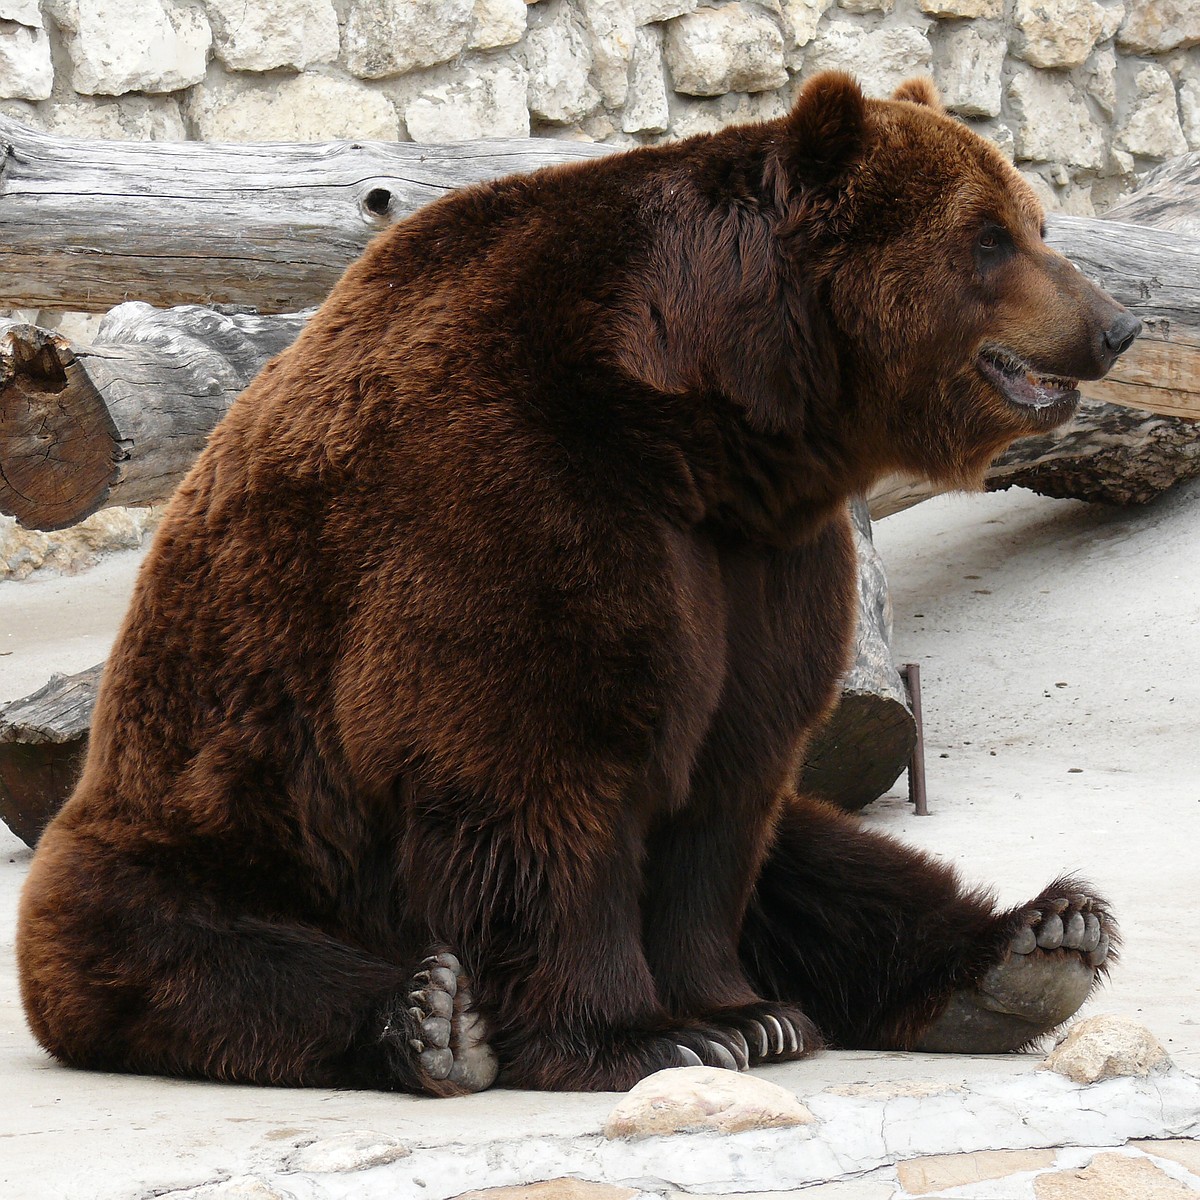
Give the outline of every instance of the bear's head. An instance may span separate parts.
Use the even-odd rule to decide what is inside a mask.
[[[787,269],[826,318],[836,345],[839,410],[856,424],[853,440],[869,442],[874,468],[918,472],[946,484],[971,485],[1000,450],[1020,436],[1046,431],[1070,417],[1078,402],[1077,381],[1102,377],[1141,330],[1139,322],[1044,241],[1044,213],[1031,187],[993,146],[944,112],[930,80],[904,83],[891,100],[867,100],[851,76],[830,72],[808,82],[775,136],[777,210],[786,213],[779,227]]]

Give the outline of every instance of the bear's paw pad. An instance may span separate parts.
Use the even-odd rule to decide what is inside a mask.
[[[448,1083],[468,1092],[482,1091],[491,1086],[498,1072],[497,1057],[488,1042],[488,1029],[482,1016],[474,1010],[469,982],[457,957],[444,949],[425,958],[413,979],[407,1002],[412,1031],[407,1043],[416,1056],[420,1072],[436,1085],[431,1090],[442,1091],[436,1084]]]

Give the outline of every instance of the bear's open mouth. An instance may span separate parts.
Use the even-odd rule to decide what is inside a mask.
[[[1041,372],[1030,363],[1003,347],[986,347],[978,356],[977,365],[984,377],[1012,403],[1026,409],[1040,410],[1075,402],[1079,399],[1078,380]]]

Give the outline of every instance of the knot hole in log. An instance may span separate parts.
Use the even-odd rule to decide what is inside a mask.
[[[375,186],[368,190],[361,200],[362,211],[369,217],[378,221],[385,221],[390,219],[394,196],[388,188]]]

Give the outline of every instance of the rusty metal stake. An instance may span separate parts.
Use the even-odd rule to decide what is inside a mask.
[[[921,816],[929,815],[927,803],[923,727],[921,700],[920,669],[918,664],[910,663],[904,665],[899,672],[906,685],[915,726],[916,740],[908,768],[909,780],[909,798],[914,807],[914,814]]]

